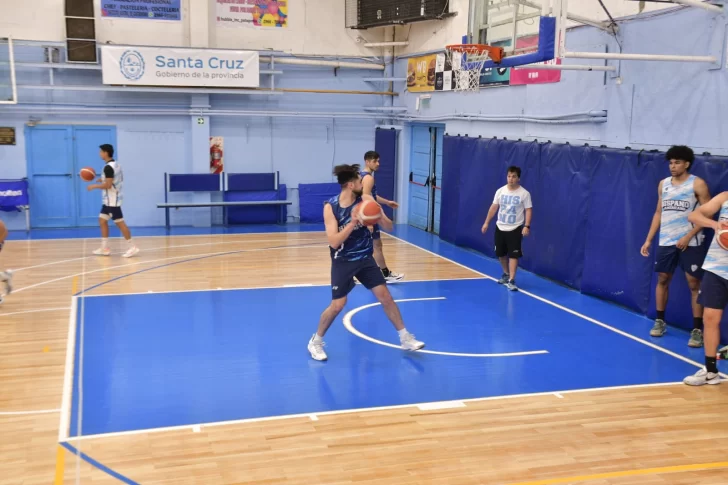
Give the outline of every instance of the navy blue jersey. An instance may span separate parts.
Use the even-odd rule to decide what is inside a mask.
[[[377,198],[377,191],[376,182],[374,182],[374,183],[371,190],[371,195],[375,200],[376,202]],[[366,176],[371,176],[375,180],[374,176],[373,174],[366,171],[360,171],[360,176],[362,177],[362,181]]]
[[[356,261],[364,259],[373,254],[373,240],[372,235],[368,227],[358,223],[357,226],[339,248],[330,248],[332,260]],[[357,197],[352,205],[345,208],[340,206],[339,199],[339,194],[325,202],[330,205],[337,222],[339,233],[351,222],[351,209],[362,201],[362,197]]]

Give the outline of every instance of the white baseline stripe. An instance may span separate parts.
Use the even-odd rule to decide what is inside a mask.
[[[46,312],[55,311],[68,310],[71,308],[69,307],[61,307],[59,308],[52,308],[32,310],[23,311],[8,313],[0,313],[0,317],[3,317],[15,315],[33,313]]]
[[[77,314],[78,297],[73,296],[72,299],[71,311],[69,317],[69,326],[67,340],[67,347],[64,371],[64,377],[59,429],[59,442],[64,440],[68,437],[70,429],[71,399],[72,395],[74,363],[75,353]]]
[[[55,413],[60,411],[60,409],[50,409],[48,410],[24,411],[0,411],[0,416],[12,416],[27,415],[44,414],[48,414]]]

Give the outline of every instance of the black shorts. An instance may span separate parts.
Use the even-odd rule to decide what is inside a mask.
[[[363,259],[355,261],[333,260],[331,270],[331,277],[332,299],[335,300],[345,297],[355,286],[354,277],[365,287],[370,290],[380,285],[386,284],[382,271],[378,266],[373,257],[369,256]]]
[[[107,220],[111,219],[115,222],[123,222],[123,216],[122,212],[121,207],[112,207],[103,205],[99,215],[100,218]]]
[[[728,280],[725,279],[709,271],[705,271],[702,280],[700,290],[698,297],[698,303],[706,308],[722,310],[728,305]]]
[[[522,251],[522,237],[523,226],[520,226],[511,231],[501,231],[496,225],[495,238],[495,249],[496,257],[500,258],[507,256],[513,259],[517,259],[523,256]]]
[[[683,251],[674,246],[659,246],[656,253],[655,272],[662,273],[673,274],[675,270],[679,265],[685,273],[699,279],[703,278],[703,271],[701,267],[707,254],[702,246],[689,246]]]

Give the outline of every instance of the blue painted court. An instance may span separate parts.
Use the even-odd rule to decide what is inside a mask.
[[[397,345],[397,335],[371,294],[359,285],[326,337],[328,362],[313,362],[306,349],[308,340],[315,331],[320,313],[330,301],[330,287],[324,286],[116,295],[79,297],[78,325],[83,324],[83,370],[79,369],[80,331],[77,335],[74,389],[70,436],[77,436],[79,372],[83,375],[82,435],[88,435],[266,417],[532,393],[681,381],[697,368],[679,356],[701,363],[702,349],[688,349],[684,334],[676,329],[658,341],[648,337],[649,320],[615,306],[578,293],[524,272],[518,282],[525,292],[509,292],[489,278],[401,283],[389,287],[399,304],[407,327],[435,353],[409,352],[375,343],[369,338]],[[420,231],[397,230],[400,237],[491,277],[499,275],[496,262],[450,245]],[[344,316],[351,311],[351,325],[369,339],[355,335],[343,326]],[[459,354],[501,354],[496,356],[443,355],[436,352]],[[649,346],[653,342],[668,352]]]

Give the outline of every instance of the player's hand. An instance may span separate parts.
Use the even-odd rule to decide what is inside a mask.
[[[97,183],[101,183],[102,181],[101,177],[100,179],[99,177],[96,181]]]
[[[481,233],[485,234],[488,228],[488,224],[486,223],[482,226],[481,231]]]
[[[690,239],[689,237],[685,236],[684,235],[676,244],[677,248],[684,251],[688,246]]]
[[[360,209],[361,203],[358,204],[352,208],[351,215],[351,222],[355,224],[362,224],[362,221],[360,217]]]
[[[524,227],[523,232],[522,230],[522,234],[525,238],[526,237],[530,234],[530,229],[528,227]]]
[[[728,224],[724,221],[715,221],[713,225],[713,229],[717,232],[723,230],[728,230]]]
[[[400,206],[399,205],[396,201],[388,201],[387,204],[390,208],[395,209],[396,209]]]
[[[89,185],[88,184],[87,189],[89,192],[93,190],[95,187],[95,185]]]
[[[645,242],[641,248],[640,252],[642,256],[647,257],[650,255],[649,250],[651,246],[651,242]]]

